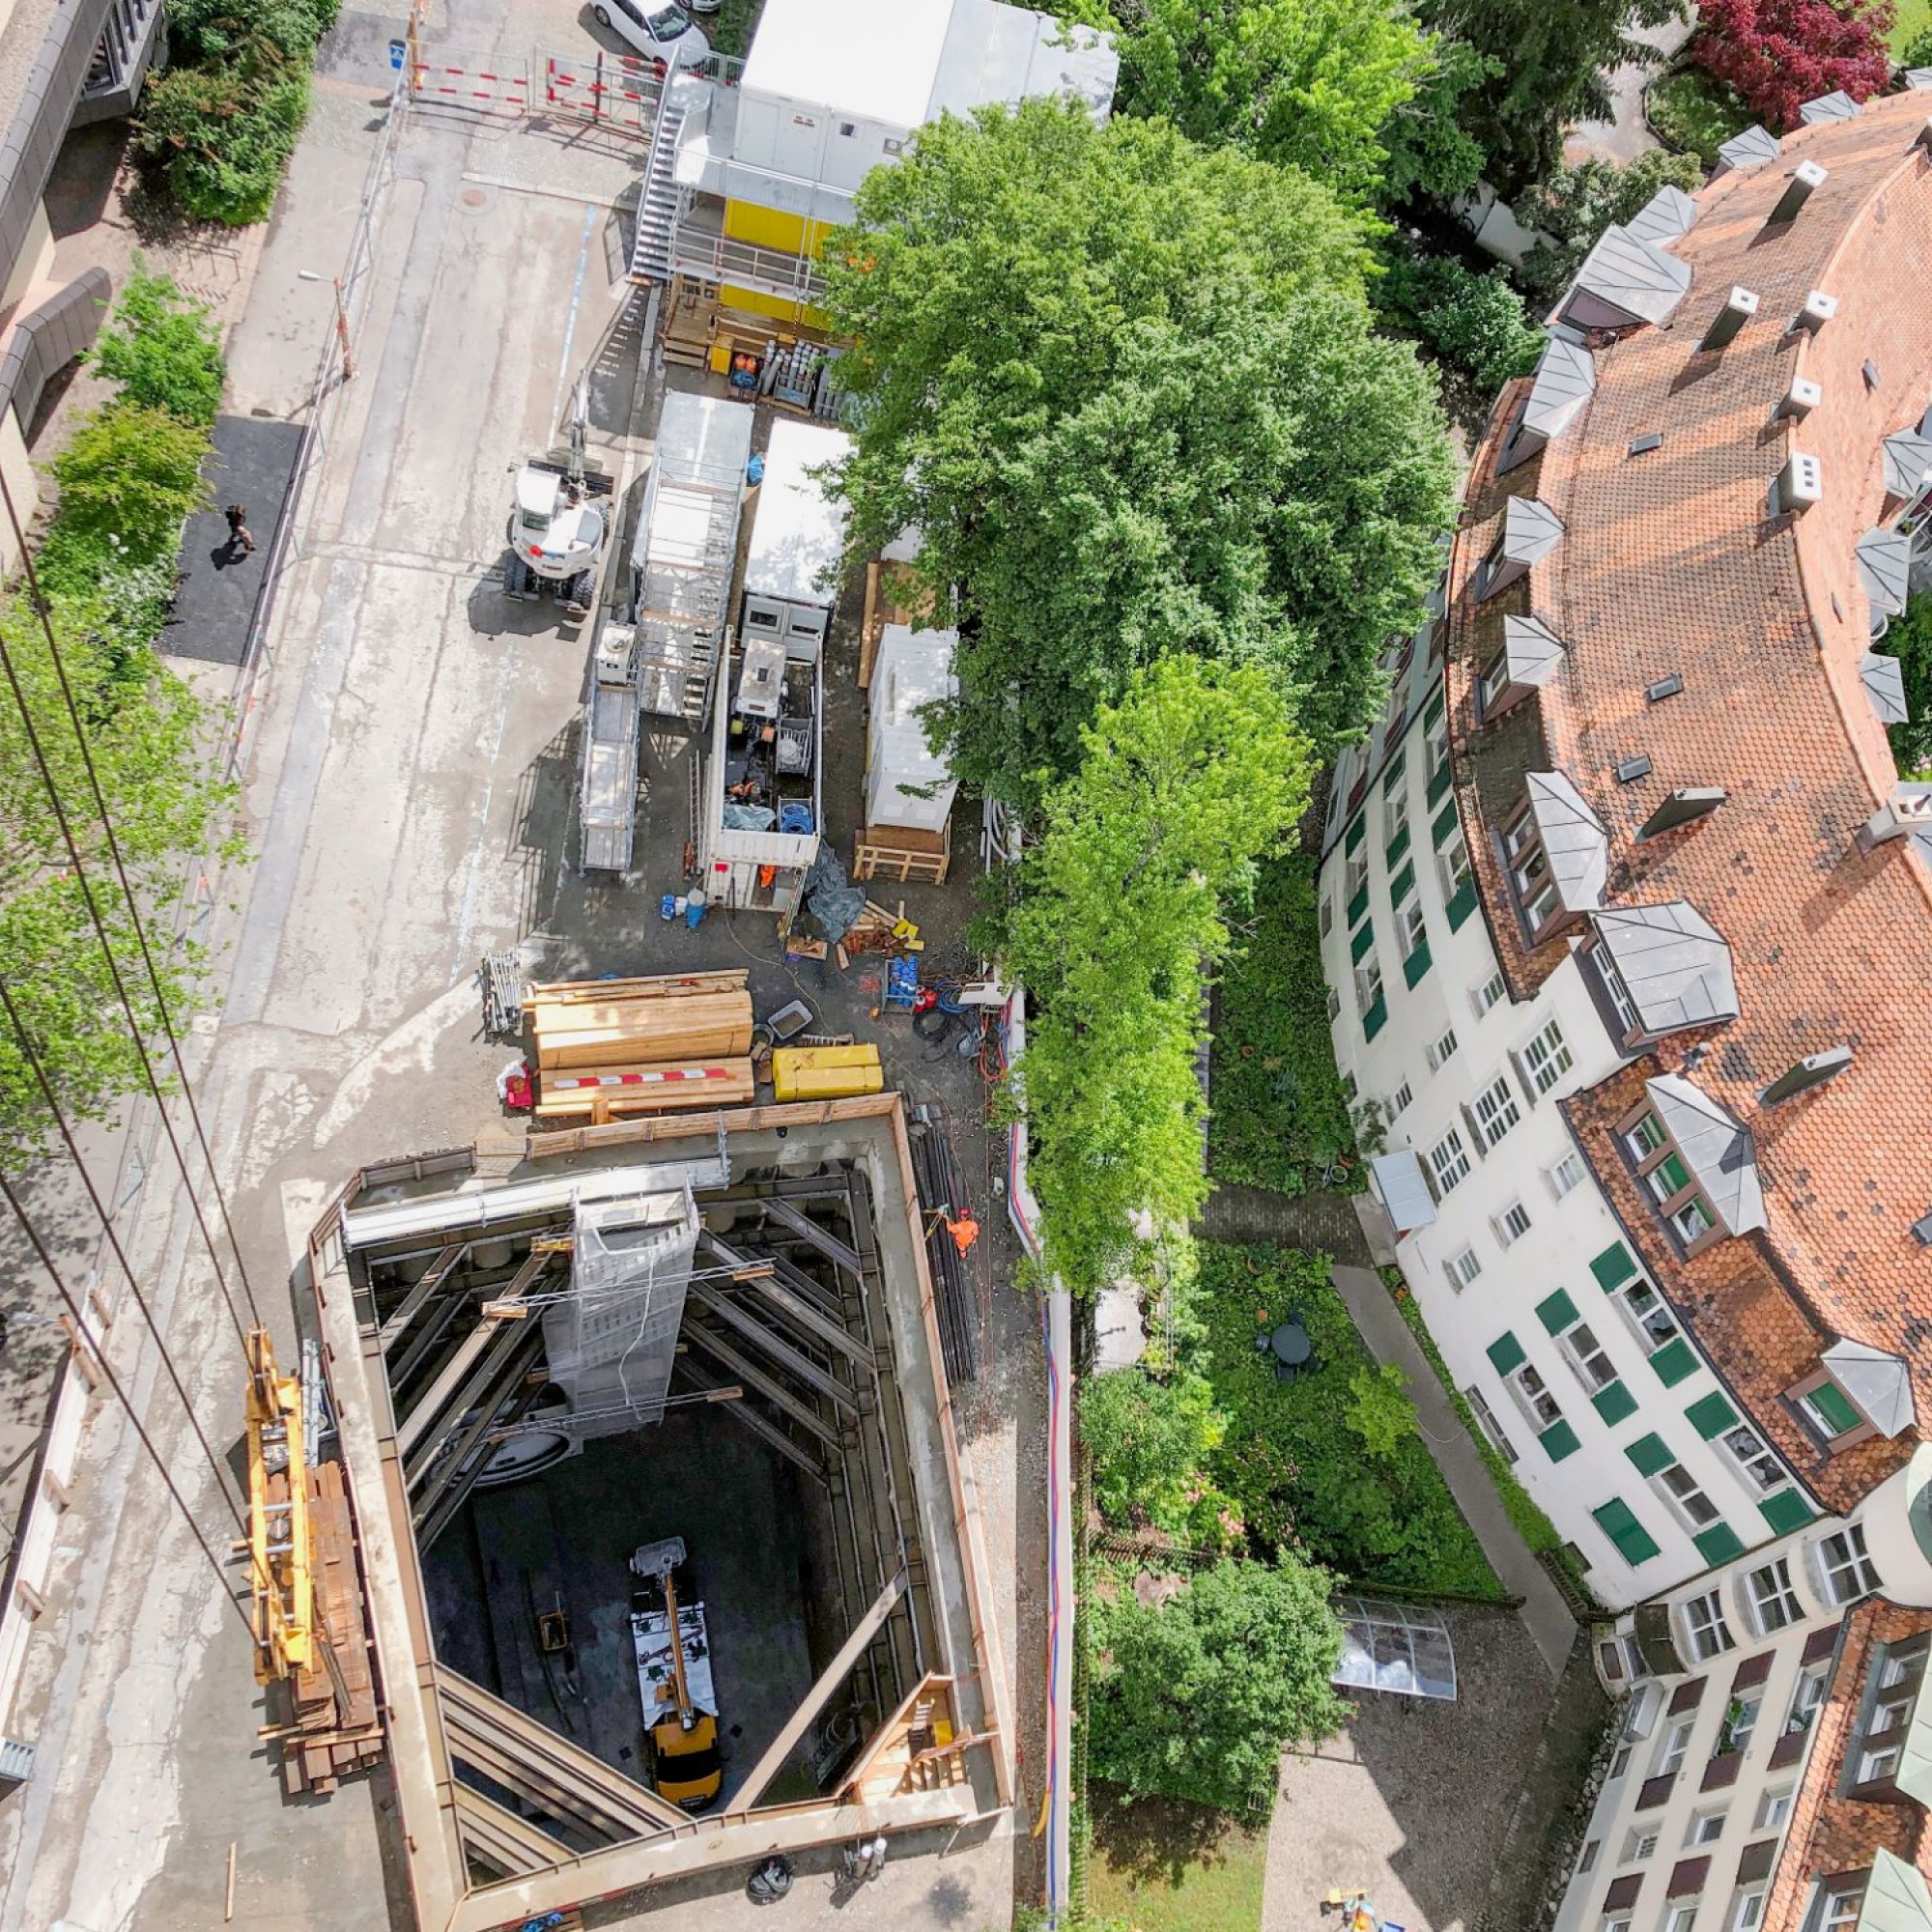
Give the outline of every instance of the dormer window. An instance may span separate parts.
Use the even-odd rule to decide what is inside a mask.
[[[1672,1146],[1666,1129],[1655,1112],[1644,1109],[1622,1130],[1627,1152],[1662,1218],[1670,1228],[1687,1256],[1697,1249],[1716,1229],[1715,1215],[1702,1196],[1681,1153]]]
[[[1557,891],[1534,822],[1526,807],[1503,839],[1518,907],[1534,944],[1561,913]]]
[[[1509,668],[1506,656],[1499,656],[1484,673],[1479,686],[1479,714],[1485,721],[1495,713],[1502,695],[1510,683]]]
[[[1764,1226],[1763,1204],[1750,1135],[1728,1112],[1682,1076],[1661,1076],[1646,1083],[1647,1100],[1617,1123],[1618,1140],[1642,1188],[1687,1259],[1727,1234],[1736,1235]]]
[[[1502,846],[1512,890],[1529,945],[1537,946],[1572,915],[1600,906],[1607,867],[1607,840],[1603,825],[1572,784],[1558,773],[1531,773],[1526,781],[1527,802],[1503,832]]]
[[[1590,916],[1595,934],[1588,952],[1605,1002],[1605,1021],[1619,1051],[1629,1052],[1677,1030],[1735,1018],[1740,1009],[1730,950],[1723,938],[1688,901],[1676,900],[1655,905],[1598,909]]]

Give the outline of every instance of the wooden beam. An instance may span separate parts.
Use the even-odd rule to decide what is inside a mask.
[[[739,1817],[749,1813],[814,1720],[855,1666],[905,1592],[908,1575],[902,1568],[883,1590],[731,1800],[725,1816]]]

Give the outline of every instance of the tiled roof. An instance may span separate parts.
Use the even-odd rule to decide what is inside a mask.
[[[1560,942],[1526,952],[1492,843],[1533,769],[1564,772],[1609,830],[1608,907],[1688,900],[1730,944],[1740,1016],[1663,1042],[1642,1070],[1678,1072],[1685,1047],[1709,1042],[1696,1083],[1752,1133],[1765,1195],[1761,1294],[1699,1310],[1700,1340],[1748,1321],[1766,1332],[1733,1337],[1728,1351],[1766,1366],[1743,1392],[1762,1418],[1808,1326],[1819,1350],[1842,1334],[1909,1360],[1920,1413],[1932,1416],[1932,1259],[1909,1232],[1932,1203],[1932,875],[1905,838],[1858,856],[1852,838],[1898,781],[1884,726],[1864,684],[1872,620],[1857,547],[1887,517],[1885,438],[1918,425],[1932,399],[1932,310],[1902,265],[1932,260],[1932,158],[1912,144],[1925,122],[1924,98],[1903,95],[1793,133],[1776,163],[1723,174],[1698,193],[1700,219],[1669,247],[1693,276],[1673,327],[1643,326],[1594,342],[1596,386],[1571,422],[1533,459],[1498,477],[1495,457],[1526,383],[1505,392],[1473,466],[1451,578],[1446,640],[1458,792],[1489,923],[1513,989],[1522,998],[1567,956]],[[1549,682],[1489,727],[1475,724],[1471,684],[1500,647],[1503,614],[1529,609],[1522,585],[1479,607],[1468,583],[1515,496],[1534,498],[1560,518],[1566,536],[1535,570],[1535,614],[1568,648]],[[1801,1098],[1761,1107],[1760,1091],[1803,1057],[1843,1043],[1854,1049],[1849,1067]],[[1820,460],[1823,497],[1802,517],[1771,515],[1770,488],[1794,448]],[[1721,810],[1637,846],[1634,835],[1670,793],[1702,786],[1726,792]],[[1698,353],[1699,335],[1735,285],[1758,292],[1759,312],[1723,350]],[[1766,224],[1799,160],[1828,171],[1793,221]],[[1823,398],[1801,422],[1770,420],[1795,376],[1816,381]],[[1836,312],[1816,333],[1785,327],[1814,289],[1836,297]],[[1682,692],[1652,703],[1645,687],[1680,672]],[[1614,768],[1642,753],[1649,775],[1620,784]],[[1663,446],[1635,457],[1631,442],[1654,433]]]

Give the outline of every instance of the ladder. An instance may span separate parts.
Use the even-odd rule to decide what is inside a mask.
[[[668,283],[672,272],[673,248],[680,209],[676,168],[681,132],[696,94],[708,84],[682,72],[666,84],[659,101],[643,185],[639,200],[630,272],[632,280]]]

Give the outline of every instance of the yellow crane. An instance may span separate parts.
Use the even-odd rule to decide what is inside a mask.
[[[249,1562],[255,1641],[255,1673],[259,1683],[286,1679],[316,1662],[317,1639],[302,1395],[300,1378],[280,1376],[268,1330],[256,1327],[245,1337],[249,1372],[246,1406],[249,1504]],[[285,1475],[286,1495],[271,1493]]]

